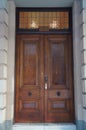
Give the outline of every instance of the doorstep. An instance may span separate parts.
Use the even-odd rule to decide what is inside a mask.
[[[12,130],[76,130],[76,125],[71,123],[57,123],[59,124],[53,123],[17,123],[13,125]]]

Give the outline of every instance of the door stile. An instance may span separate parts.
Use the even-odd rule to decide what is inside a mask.
[[[45,100],[44,99],[45,95],[44,90],[45,92],[44,87],[45,83],[44,82],[44,72],[45,74],[44,69],[44,41],[42,40],[41,39],[43,39],[43,35],[40,35],[40,55],[41,55],[40,62],[41,63],[40,70],[41,71],[40,74],[41,74],[40,77],[41,81],[40,79],[41,83],[40,81],[41,90],[42,100],[41,99],[42,103],[41,101],[42,109],[42,122],[44,122],[44,121],[45,115],[44,117],[45,113],[45,109],[44,104]]]
[[[19,87],[17,86],[20,86],[20,81],[19,83],[20,75],[20,59],[19,61],[20,57],[20,49],[19,44],[16,44],[16,55],[17,53],[16,58],[16,81],[15,86],[16,84],[16,88],[15,93],[16,91],[15,96],[15,100],[16,98],[15,103],[15,110],[14,114],[15,112],[15,117],[19,116],[18,115],[19,111],[19,103],[18,105],[19,99]],[[21,42],[20,38],[18,35],[17,38],[16,43],[17,43]],[[15,118],[16,123],[18,121],[17,118]]]
[[[47,101],[48,92],[47,94],[48,90],[47,92],[49,85],[48,87],[49,83],[48,70],[49,65],[47,64],[49,63],[48,60],[49,60],[48,57],[48,46],[46,36],[44,38],[44,43],[45,47],[44,45],[45,49],[44,47],[45,55],[45,64],[44,62],[45,66],[45,77],[44,78],[45,82],[44,80],[45,84],[44,88],[45,90],[45,122],[47,122],[47,116],[48,110],[47,106],[48,100]]]
[[[70,50],[68,56],[69,56],[68,58],[69,62],[68,60],[69,64],[69,76],[70,88],[71,92],[70,90],[71,98],[70,104],[71,106],[71,117],[73,121],[75,117],[74,116],[74,89],[73,85],[74,87],[73,80],[73,59],[71,58],[70,57],[73,57],[73,53],[72,40],[71,41],[72,37],[71,34],[68,38],[68,40],[70,44],[69,43],[69,48],[68,49]]]

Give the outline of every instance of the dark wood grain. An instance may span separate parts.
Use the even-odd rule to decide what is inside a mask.
[[[72,47],[71,36],[67,35],[47,35],[49,36],[45,36],[45,45],[48,46],[44,49],[46,49],[45,53],[46,51],[47,58],[46,65],[45,67],[47,68],[46,73],[47,76],[48,74],[48,90],[46,91],[45,102],[46,102],[45,106],[46,116],[45,121],[48,122],[73,122],[74,120],[74,111],[73,94],[73,86],[72,81],[73,83],[72,72]]]
[[[73,122],[74,120],[74,115],[73,84],[73,73],[72,52],[72,40],[70,35],[17,35],[16,50],[16,71],[15,80],[16,78],[15,87],[15,122],[39,122],[37,123],[44,122],[54,123],[61,122]],[[45,84],[47,84],[47,88],[45,90]]]

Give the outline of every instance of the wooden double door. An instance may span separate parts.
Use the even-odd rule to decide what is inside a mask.
[[[16,86],[15,93],[15,122],[39,122],[37,123],[46,122],[52,123],[65,122],[73,122],[74,120],[74,112],[73,91],[73,87],[72,60],[72,47],[71,36],[69,35],[17,35],[16,50],[16,72],[15,77],[16,81],[15,86]]]

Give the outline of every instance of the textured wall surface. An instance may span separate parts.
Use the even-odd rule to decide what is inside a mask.
[[[0,130],[4,130],[5,129],[6,113],[6,104],[7,88],[7,73],[8,65],[7,67],[8,61],[8,2],[6,0],[4,1],[5,0],[0,0]]]
[[[81,55],[81,43],[80,30],[81,20],[80,9],[81,11],[80,7],[80,3],[79,0],[75,0],[73,4],[73,51],[74,67],[74,92],[75,96],[74,94],[75,102],[75,118],[76,122],[78,120],[83,120],[83,114],[82,99],[82,89],[81,84],[82,86],[81,81],[82,83],[81,76],[81,58],[82,60]]]
[[[13,1],[14,0],[0,0],[0,130],[11,130],[12,126],[13,116],[13,109],[14,99],[12,98],[14,93],[13,88],[14,88],[13,83],[14,85],[14,81],[12,80],[15,78],[11,76],[13,75],[14,77],[14,71],[11,70],[14,70],[14,62],[12,56],[14,57],[14,53],[15,43],[15,12],[15,5]],[[12,49],[13,46],[13,50]]]
[[[86,0],[77,0],[80,1],[80,9],[79,13],[80,19],[80,42],[81,54],[81,58],[80,56],[81,60],[81,92],[82,96],[81,105],[83,110],[82,111],[82,119],[77,121],[77,126],[78,130],[86,130]]]
[[[14,79],[15,79],[14,77],[15,73],[14,75],[15,69],[15,5],[13,1],[14,0],[9,0],[8,4],[9,2],[9,22],[8,37],[8,51],[9,49],[8,54],[8,78],[7,87],[8,85],[7,90],[7,106],[6,119],[8,122],[8,124],[12,122],[13,122],[14,107]],[[9,112],[10,109],[10,114]]]
[[[82,0],[82,3],[81,12],[80,12],[82,17],[81,22],[81,48],[82,62],[82,66],[81,70],[82,76],[81,75],[82,83],[82,95],[83,99],[82,103],[83,109],[83,118],[84,122],[83,125],[85,130],[86,128],[86,0]]]

